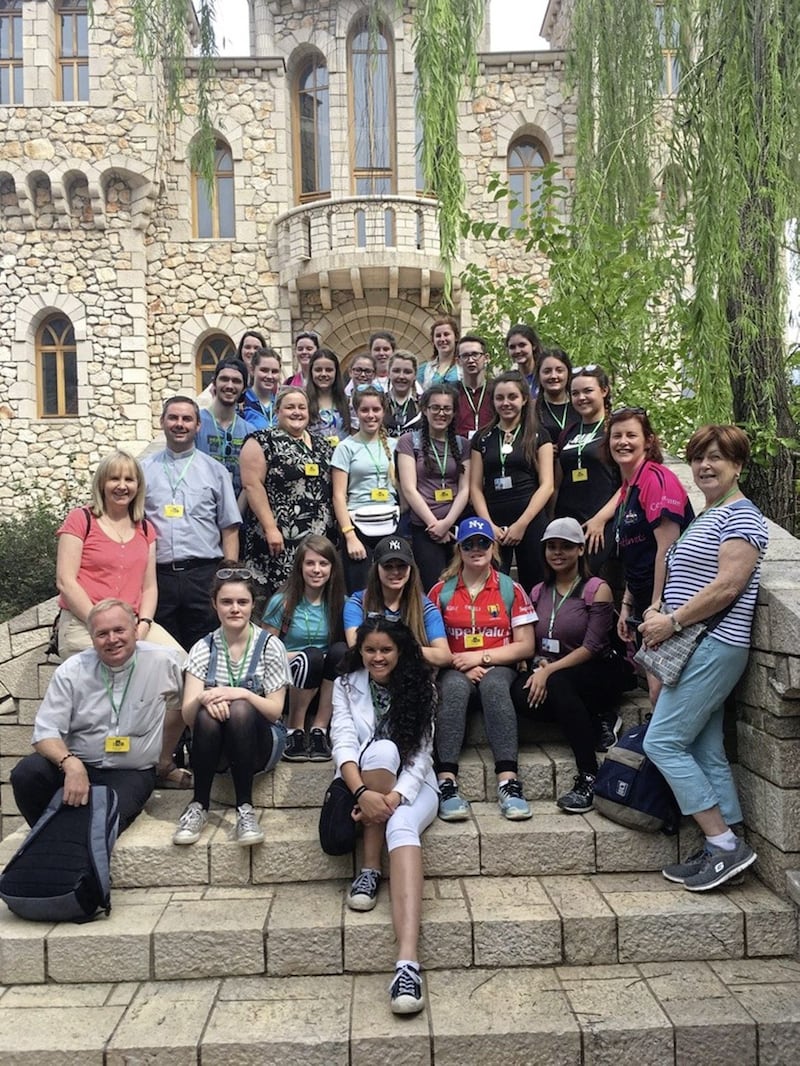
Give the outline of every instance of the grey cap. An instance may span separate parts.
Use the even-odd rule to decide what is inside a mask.
[[[544,542],[553,539],[558,539],[580,545],[585,545],[585,535],[580,524],[574,518],[566,517],[553,520],[546,528],[540,541]]]

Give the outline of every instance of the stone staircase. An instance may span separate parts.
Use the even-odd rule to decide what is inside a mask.
[[[382,1059],[401,1064],[603,1064],[647,1066],[731,1063],[789,1066],[800,1061],[800,971],[795,908],[750,875],[741,887],[695,895],[663,880],[658,869],[697,848],[698,836],[687,824],[677,837],[637,834],[596,815],[566,816],[552,802],[572,782],[572,755],[553,733],[524,734],[520,769],[535,816],[527,823],[506,822],[493,801],[493,772],[478,722],[473,725],[460,780],[474,812],[465,824],[434,823],[424,835],[425,891],[420,952],[429,1004],[420,1016],[396,1019],[388,1010],[388,985],[394,953],[387,884],[374,911],[359,915],[347,910],[344,893],[357,867],[352,857],[329,858],[318,849],[318,806],[331,772],[330,764],[283,764],[257,782],[255,798],[266,833],[266,844],[246,850],[233,843],[229,782],[219,779],[209,828],[195,847],[174,848],[170,836],[187,794],[156,792],[138,821],[119,839],[113,858],[113,909],[110,916],[85,925],[32,925],[0,910],[0,1060],[4,1066],[75,1064],[194,1066],[282,1063],[367,1065]],[[0,732],[4,759],[23,737],[7,725]],[[14,851],[23,835],[20,828],[0,843],[0,864]],[[624,704],[626,722],[638,720],[645,708],[641,697]]]

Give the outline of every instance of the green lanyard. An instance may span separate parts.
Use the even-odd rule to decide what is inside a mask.
[[[192,464],[197,453],[196,449],[193,449],[191,456],[185,464],[177,480],[173,483],[167,463],[166,458],[162,460],[162,463],[166,479],[171,488],[173,501],[175,501],[175,496],[180,485]]]
[[[523,425],[520,423],[513,432],[502,430],[498,423],[498,435],[502,434],[504,438],[511,436],[510,446],[505,439],[501,439],[499,445],[499,454],[501,470],[501,477],[505,477],[505,466],[507,458],[512,452],[518,436]]]
[[[582,468],[582,454],[585,447],[591,443],[596,437],[598,432],[603,425],[603,419],[595,425],[595,426],[588,439],[584,439],[584,435],[586,427],[582,420],[581,423],[581,430],[578,438],[577,449],[578,462],[577,466],[578,470]]]
[[[551,405],[548,400],[544,399],[544,404],[558,427],[563,431],[566,424],[568,403],[564,403],[563,405],[557,405],[563,407],[562,417],[560,419]]]
[[[548,632],[548,639],[552,639],[554,626],[557,615],[564,603],[569,598],[579,582],[581,576],[577,575],[570,586],[566,593],[562,596],[560,601],[556,604],[556,599],[558,594],[555,584],[553,586],[553,594]]]
[[[363,448],[366,450],[375,469],[378,482],[382,481],[388,485],[388,461],[385,469],[380,462],[380,457],[383,452],[380,442],[377,443],[377,460],[373,453],[370,445],[362,439],[360,442]]]
[[[298,610],[303,606],[302,618],[309,646],[314,646],[314,642],[320,634],[324,620],[322,614],[317,614],[313,631],[310,624],[311,615],[308,610],[313,606],[307,600],[303,600],[298,606]]]
[[[231,661],[229,647],[224,632],[220,633],[227,666],[228,676],[228,683],[230,687],[238,687],[245,668],[249,661],[249,654],[253,636],[253,627],[251,623],[248,627],[248,638],[246,647],[238,668],[235,672]]]
[[[265,407],[259,397],[256,397],[262,414],[270,427],[273,421],[273,417],[274,401],[270,401],[269,405]]]
[[[411,394],[410,392],[404,403],[400,404],[394,396],[390,394],[390,401],[395,420],[400,427],[404,426],[407,420],[407,413],[408,406],[411,400]]]
[[[484,381],[478,401],[477,406],[472,399],[470,387],[462,383],[465,394],[474,417],[474,427],[477,432],[479,425],[480,411],[484,398],[487,386],[486,382]]]
[[[136,665],[136,655],[135,653],[133,659],[118,705],[115,701],[114,694],[114,684],[115,676],[104,665],[102,669],[102,675],[104,684],[112,709],[112,722],[117,735],[119,735],[119,720],[124,702],[127,695],[132,678]]]
[[[438,467],[440,471],[442,484],[442,488],[445,488],[446,476],[446,470],[448,458],[448,441],[445,439],[443,454],[441,457],[436,447],[435,442],[431,437],[431,448]]]

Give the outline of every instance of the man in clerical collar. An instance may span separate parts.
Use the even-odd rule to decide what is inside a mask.
[[[121,832],[137,817],[155,786],[158,767],[168,765],[183,727],[180,711],[182,695],[182,655],[174,648],[136,641],[136,615],[132,608],[121,600],[104,599],[93,607],[87,619],[93,647],[69,658],[56,669],[35,718],[32,741],[35,752],[23,758],[11,772],[11,782],[18,809],[29,825],[35,824],[58,789],[63,787],[65,805],[78,806],[88,804],[90,784],[109,786],[117,793]]]

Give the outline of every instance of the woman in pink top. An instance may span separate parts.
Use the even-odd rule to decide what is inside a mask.
[[[93,645],[85,621],[93,605],[105,598],[118,598],[130,604],[138,614],[137,639],[179,647],[168,633],[153,622],[157,601],[155,558],[156,530],[144,518],[144,476],[138,461],[125,452],[115,451],[102,460],[93,478],[90,506],[76,508],[69,513],[58,531],[56,578],[61,609],[58,637],[59,653],[62,660]]]

